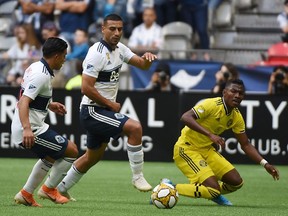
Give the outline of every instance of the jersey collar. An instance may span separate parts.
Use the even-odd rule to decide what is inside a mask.
[[[47,69],[50,75],[54,77],[54,73],[52,69],[50,68],[48,64],[45,60],[44,58],[40,58],[42,59],[40,60],[44,65]]]
[[[223,97],[221,98],[224,106],[225,111],[227,116],[231,114],[231,111],[230,113],[225,102],[224,98]]]
[[[102,39],[101,38],[100,43],[102,43],[111,53],[113,51],[112,47],[105,41]],[[115,47],[118,48],[118,46]]]

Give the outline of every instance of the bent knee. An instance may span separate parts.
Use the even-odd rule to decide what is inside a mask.
[[[241,182],[235,186],[232,187],[235,187],[236,190],[240,189],[243,185],[244,184],[244,180],[242,179],[241,178]]]
[[[73,158],[77,158],[79,153],[78,148],[76,144],[70,141],[69,140],[68,145],[66,151],[66,152],[65,156]]]
[[[229,184],[232,188],[233,187],[239,189],[243,186],[244,182],[244,181],[240,176],[239,178],[232,180],[234,181]]]
[[[130,128],[130,132],[133,133],[141,133],[142,131],[142,127],[140,123],[136,121],[134,121],[132,126]]]
[[[123,129],[125,133],[125,134],[129,135],[133,135],[140,134],[142,135],[142,127],[140,123],[141,122],[136,121],[132,119],[129,119],[125,124],[123,128]]]
[[[230,192],[234,192],[238,190],[243,186],[244,182],[245,181],[241,180],[242,181],[237,184],[233,185],[225,184],[225,182],[222,186],[224,190],[228,193]]]

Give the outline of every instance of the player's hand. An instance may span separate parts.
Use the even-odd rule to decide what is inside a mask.
[[[116,102],[114,102],[110,105],[109,109],[114,112],[119,112],[121,107],[121,104]]]
[[[275,180],[279,180],[280,177],[279,172],[274,166],[268,163],[264,166],[266,170],[271,176],[272,174],[273,179]]]
[[[222,149],[226,148],[225,147],[225,140],[224,138],[217,135],[211,133],[209,136],[210,139],[213,143],[218,145],[221,146]]]
[[[24,128],[23,131],[23,138],[22,145],[27,149],[29,149],[33,147],[34,143],[34,134],[31,129],[32,128]]]
[[[157,56],[156,55],[149,52],[147,52],[143,54],[142,57],[144,59],[150,62],[151,62],[157,59]]]
[[[53,102],[49,104],[49,108],[52,112],[56,112],[55,113],[63,116],[64,115],[68,112],[67,111],[64,105],[58,102]]]

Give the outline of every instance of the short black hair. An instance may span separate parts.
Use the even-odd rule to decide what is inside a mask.
[[[243,86],[244,91],[245,91],[245,87],[244,82],[240,79],[233,79],[235,80],[230,80],[226,83],[225,88],[227,88],[231,86],[233,84],[235,84]]]
[[[42,48],[43,56],[48,58],[58,53],[62,53],[68,48],[68,44],[63,40],[59,38],[55,37],[49,37],[44,43]]]
[[[121,18],[122,17],[116,14],[110,14],[108,15],[104,18],[104,19],[103,23],[106,24],[108,20],[117,21],[122,21],[123,23],[123,19]]]

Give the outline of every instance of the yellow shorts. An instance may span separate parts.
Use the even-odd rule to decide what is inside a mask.
[[[221,180],[223,175],[235,168],[229,161],[228,161],[217,151],[216,151],[214,147],[210,146],[202,148],[197,148],[191,145],[187,145],[178,141],[174,147],[174,154],[173,158],[176,165],[189,180],[191,184],[194,183],[201,183],[211,176],[216,176],[217,180]]]

